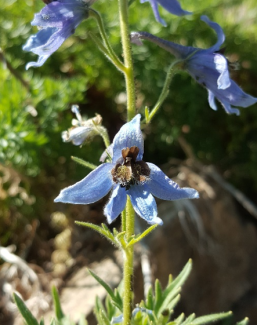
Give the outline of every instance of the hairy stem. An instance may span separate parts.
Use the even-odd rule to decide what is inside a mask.
[[[173,67],[178,63],[182,61],[181,60],[177,60],[173,62],[168,69],[165,82],[161,93],[157,102],[153,109],[151,111],[146,119],[146,121],[148,124],[157,112],[161,106],[168,95],[169,93],[169,87],[173,77],[179,70],[179,69]]]
[[[126,84],[127,96],[127,121],[130,121],[134,117],[136,113],[135,100],[136,96],[135,95],[135,91],[134,76],[133,65],[131,49],[131,45],[129,32],[128,13],[128,0],[119,0],[119,14],[120,22],[121,36],[123,51],[125,68],[125,72],[124,72]]]
[[[124,271],[123,277],[124,285],[123,308],[123,325],[130,325],[133,295],[133,262],[134,248],[132,244],[131,246],[126,248],[124,252]],[[135,212],[128,196],[126,207],[126,239],[128,240],[134,233],[134,226]]]

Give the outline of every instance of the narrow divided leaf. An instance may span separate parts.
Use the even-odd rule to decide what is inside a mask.
[[[105,289],[109,295],[116,307],[121,311],[122,311],[122,303],[119,298],[120,298],[115,295],[113,291],[106,282],[99,277],[92,271],[88,269],[88,273],[89,272],[91,276],[93,276],[98,283],[105,288]]]
[[[97,168],[97,166],[84,160],[74,156],[72,156],[71,159],[76,162],[92,170],[93,170]]]
[[[221,313],[209,315],[203,316],[197,318],[188,324],[193,325],[204,325],[209,323],[218,321],[225,318],[230,317],[232,314],[231,310],[230,312],[225,313]]]
[[[109,229],[103,224],[101,225],[102,227],[99,226],[91,223],[85,222],[75,221],[75,224],[82,226],[84,226],[92,229],[99,233],[105,237],[110,241],[117,247],[120,248],[115,238]]]
[[[194,313],[190,315],[186,318],[186,320],[181,324],[184,325],[189,325],[193,324],[191,323],[195,318],[195,314]]]
[[[128,247],[135,244],[136,243],[140,241],[151,232],[158,226],[158,224],[154,224],[156,225],[153,225],[145,230],[142,234],[138,235],[134,238],[132,238],[129,242],[127,246]]]
[[[236,325],[248,325],[249,323],[249,318],[246,317],[245,319],[237,323]]]
[[[55,286],[53,286],[52,289],[52,294],[54,303],[55,315],[57,320],[60,321],[64,318],[65,315],[64,314],[62,310],[59,297],[58,292]]]
[[[36,319],[32,314],[28,308],[27,307],[23,300],[15,293],[13,295],[14,301],[23,317],[26,322],[27,325],[39,325]]]

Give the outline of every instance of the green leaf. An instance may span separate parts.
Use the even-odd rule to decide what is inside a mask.
[[[45,320],[41,319],[39,325],[44,325],[44,321]]]
[[[92,229],[99,233],[108,239],[113,244],[117,247],[120,248],[119,244],[109,229],[103,224],[101,225],[102,227],[99,226],[94,224],[85,222],[75,221],[75,224],[82,226],[84,226]]]
[[[169,325],[173,325],[174,322],[174,325],[181,325],[185,317],[185,315],[183,312],[181,315],[174,320],[175,321],[170,324],[166,324]]]
[[[147,309],[153,310],[154,308],[153,294],[152,287],[150,287],[148,291],[146,299],[146,303],[145,305]]]
[[[190,315],[186,318],[186,320],[181,324],[184,325],[191,325],[191,323],[195,318],[195,314],[194,313]]]
[[[97,166],[82,159],[74,156],[72,156],[71,159],[76,162],[92,170],[96,169],[99,166]]]
[[[146,236],[154,230],[158,225],[159,224],[154,224],[156,225],[153,225],[147,229],[141,234],[137,235],[136,237],[131,239],[127,245],[127,247],[128,247],[135,244],[136,243],[140,241]]]
[[[155,305],[154,309],[156,316],[157,314],[156,310],[157,311],[159,311],[159,310],[162,304],[162,289],[160,283],[158,279],[156,279],[155,284]]]
[[[23,317],[26,322],[27,325],[39,325],[36,319],[32,314],[28,308],[27,307],[23,300],[15,293],[13,295],[14,301]]]
[[[236,325],[245,325],[249,324],[249,318],[246,317],[245,319],[237,323]]]
[[[52,286],[52,294],[54,303],[55,315],[58,321],[61,321],[65,316],[62,310],[59,297],[58,292],[55,286]]]
[[[202,316],[189,323],[189,325],[201,325],[209,323],[218,321],[225,318],[230,317],[232,314],[231,310],[230,312],[224,313],[219,313],[210,315]]]
[[[96,297],[95,312],[96,317],[98,322],[99,322],[99,325],[111,325],[109,320],[106,314],[103,306],[99,298],[100,297]]]
[[[91,276],[93,276],[98,283],[105,288],[105,289],[109,295],[116,307],[121,311],[122,311],[122,304],[119,298],[115,295],[113,291],[106,282],[99,277],[92,271],[88,269],[88,273],[89,272]]]

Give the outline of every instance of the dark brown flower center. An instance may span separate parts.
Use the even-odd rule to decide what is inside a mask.
[[[122,158],[119,159],[114,167],[111,172],[114,182],[118,184],[122,187],[125,187],[127,191],[132,185],[143,183],[145,182],[150,174],[150,169],[147,164],[143,161],[136,161],[139,152],[139,148],[135,146],[130,148],[126,148],[122,150]]]

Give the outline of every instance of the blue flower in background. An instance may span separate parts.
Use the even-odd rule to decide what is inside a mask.
[[[201,49],[188,46],[184,46],[168,41],[162,39],[145,32],[135,32],[131,34],[132,43],[133,42],[138,45],[142,44],[140,40],[145,39],[155,43],[171,53],[178,59],[184,60],[184,67],[194,79],[207,89],[209,105],[213,110],[217,110],[215,98],[219,100],[228,114],[240,114],[239,110],[232,107],[247,107],[257,102],[257,98],[251,96],[245,93],[234,81],[230,79],[227,60],[221,52],[220,47],[226,38],[221,27],[217,23],[210,21],[207,16],[202,16],[201,19],[216,31],[218,39],[216,44],[208,49]]]
[[[169,12],[175,15],[180,16],[191,14],[193,14],[191,12],[183,10],[181,7],[180,3],[176,0],[140,0],[141,3],[145,3],[145,2],[149,1],[153,10],[154,14],[155,17],[158,22],[165,26],[167,25],[165,21],[161,18],[158,9],[158,4],[159,4]]]
[[[189,199],[198,198],[198,192],[190,188],[181,188],[164,174],[157,166],[151,163],[147,163],[142,160],[144,151],[144,145],[142,133],[140,127],[140,113],[129,122],[122,126],[120,130],[113,139],[113,151],[112,162],[103,163],[78,183],[64,189],[54,201],[59,202],[77,204],[88,204],[96,202],[105,196],[108,192],[112,190],[112,194],[104,210],[106,216],[109,223],[113,222],[119,215],[124,210],[128,195],[136,213],[150,224],[162,224],[162,220],[157,217],[157,206],[153,195],[161,199],[168,200]]]
[[[39,57],[37,62],[29,62],[26,66],[26,70],[33,66],[38,67],[42,66],[52,53],[56,51],[67,38],[73,34],[76,28],[84,18],[85,20],[88,16],[88,7],[96,0],[55,0],[57,1],[52,1],[43,8],[40,12],[35,15],[31,25],[40,27],[39,32],[35,35],[31,36],[23,47],[23,51],[30,51],[38,55]]]

